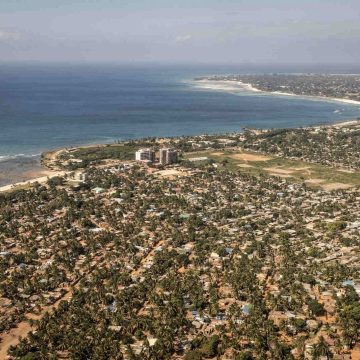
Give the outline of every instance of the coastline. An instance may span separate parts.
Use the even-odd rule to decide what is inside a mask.
[[[38,176],[44,175],[45,168],[43,168],[40,162],[40,155],[38,156],[18,156],[2,158],[0,161],[0,186],[4,186],[10,183],[21,182],[26,181]]]
[[[0,187],[0,193],[9,191],[14,190],[17,188],[25,188],[30,186],[36,183],[42,184],[47,182],[47,180],[57,176],[63,176],[68,172],[62,171],[57,171],[45,170],[41,172],[42,176],[38,176],[39,174],[34,173],[35,177],[28,180],[22,182],[18,182],[6,185]]]
[[[19,155],[14,155],[0,156],[0,193],[11,190],[15,187],[25,187],[35,182],[43,183],[48,180],[46,179],[61,175],[60,170],[51,166],[47,166],[46,160],[56,157],[58,153],[67,149],[108,146],[112,143],[107,143],[89,142],[82,144],[78,144],[74,146],[67,146],[44,150],[42,153],[35,155],[27,155],[23,154]]]
[[[45,150],[42,154],[25,156],[23,154],[11,156],[0,156],[0,192],[8,191],[18,187],[26,187],[36,182],[45,183],[47,179],[61,174],[56,167],[47,166],[46,158],[56,157],[58,152],[68,149],[83,147],[99,147],[109,145],[112,143],[100,143],[96,141],[94,142],[87,142],[73,146],[67,146]],[[360,102],[344,99],[299,95],[283,92],[267,92],[256,88],[249,83],[232,80],[213,80],[204,79],[200,80],[188,80],[184,81],[194,86],[203,89],[225,92],[247,92],[261,95],[282,96],[301,98],[311,100],[333,102],[339,102],[350,105],[360,105]],[[319,121],[305,127],[345,126],[358,123],[357,119],[352,119],[348,117],[347,119],[324,122]]]
[[[18,188],[27,188],[36,183],[44,184],[50,179],[54,177],[67,175],[72,171],[57,170],[47,166],[42,162],[40,164],[41,167],[27,172],[29,178],[24,181],[17,181],[6,185],[0,186],[0,193],[6,192],[14,190]],[[341,121],[337,121],[333,123],[325,124],[315,124],[307,127],[309,128],[330,127],[339,127],[355,125],[360,125],[360,119],[348,119]],[[63,148],[59,148],[46,151],[41,154],[43,159],[47,157],[52,158],[57,156],[57,154],[69,148],[68,146]],[[71,147],[72,149],[80,147],[103,147],[111,144],[86,144],[74,147]]]
[[[248,91],[257,93],[261,93],[267,95],[277,95],[291,97],[301,98],[309,100],[318,100],[332,102],[339,102],[350,105],[360,105],[360,101],[353,100],[349,99],[335,98],[322,96],[300,95],[296,94],[277,91],[264,91],[256,88],[252,85],[241,81],[229,80],[210,80],[207,79],[203,80],[194,80],[194,84],[201,84],[200,88],[212,90],[230,91]]]
[[[346,120],[342,121],[327,125],[322,126],[324,127],[340,127],[356,125],[360,125],[360,120],[358,119],[354,119],[352,120]]]

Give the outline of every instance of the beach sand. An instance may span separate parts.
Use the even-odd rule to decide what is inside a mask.
[[[302,98],[312,100],[318,100],[334,102],[339,102],[352,105],[360,105],[360,101],[357,101],[349,99],[334,98],[322,96],[300,95],[278,91],[270,92],[263,91],[254,87],[250,84],[239,81],[231,80],[198,80],[194,82],[199,88],[231,92],[236,91],[248,91],[266,94],[271,95],[276,95],[294,97]]]
[[[63,174],[63,171],[54,171],[43,167],[40,162],[40,157],[19,157],[19,158],[0,161],[0,192],[11,190],[13,187],[20,186],[25,186],[36,182],[43,183],[47,181],[48,177],[52,177]]]
[[[40,157],[22,157],[12,158],[5,160],[0,161],[0,186],[3,186],[18,182],[26,181],[39,176],[46,175],[44,172],[47,170],[43,168],[40,163]]]
[[[334,124],[330,125],[331,126],[336,127],[340,127],[356,125],[360,126],[360,120],[347,120],[349,121],[338,122]]]
[[[240,81],[229,81],[223,80],[225,81],[205,80],[198,80],[193,82],[193,84],[197,87],[202,89],[206,89],[222,91],[244,91],[259,92],[263,92],[260,90],[255,88],[250,84],[244,83]]]
[[[59,176],[63,176],[67,173],[64,171],[53,171],[49,170],[47,171],[41,171],[38,175],[40,174],[44,176],[42,176],[34,177],[28,180],[20,182],[18,182],[6,185],[0,187],[0,193],[3,192],[9,191],[19,187],[26,187],[31,185],[35,183],[39,183],[42,184],[47,182],[47,180],[53,177]],[[31,173],[35,176],[36,172],[35,171]]]

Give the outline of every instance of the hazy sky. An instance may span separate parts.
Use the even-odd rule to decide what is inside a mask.
[[[166,62],[252,63],[356,63],[360,61],[360,0],[188,0],[4,0],[0,0],[0,61],[77,61],[98,62],[102,61],[121,62],[137,61]]]

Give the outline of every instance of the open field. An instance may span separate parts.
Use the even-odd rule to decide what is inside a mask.
[[[242,152],[238,153],[234,152],[235,153],[228,153],[228,156],[231,158],[235,160],[254,162],[255,161],[267,161],[271,159],[270,157],[259,154],[246,152]],[[214,156],[221,156],[224,154],[220,152],[212,152],[214,153],[210,153]]]
[[[177,176],[187,176],[187,173],[182,171],[180,171],[176,169],[164,169],[166,170],[162,170],[154,172],[154,174],[159,176],[162,177],[171,179]]]
[[[360,172],[352,171],[344,172],[342,168],[336,169],[318,164],[314,164],[299,160],[291,160],[283,158],[270,156],[246,151],[236,150],[222,151],[224,152],[214,151],[209,151],[186,154],[184,158],[199,157],[206,157],[213,160],[220,165],[230,169],[239,171],[255,175],[261,175],[265,174],[279,177],[292,179],[298,182],[305,182],[308,186],[328,190],[346,189],[351,187],[360,186]]]

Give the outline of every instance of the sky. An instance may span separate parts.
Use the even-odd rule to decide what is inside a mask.
[[[38,61],[43,62],[90,62],[133,63],[137,62],[251,64],[357,64],[360,60],[360,0],[170,0],[0,0],[0,62]]]

